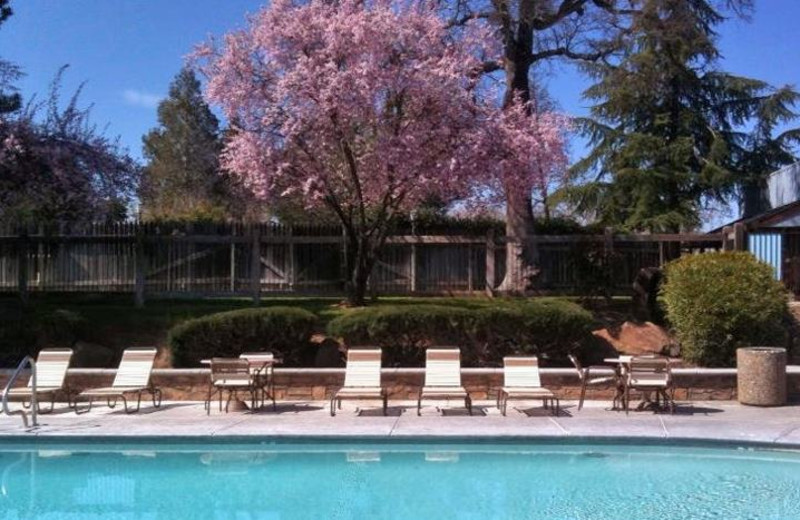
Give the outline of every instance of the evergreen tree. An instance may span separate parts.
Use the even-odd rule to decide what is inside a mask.
[[[636,0],[637,8],[632,14],[630,42],[619,61],[585,66],[597,81],[584,95],[594,103],[590,119],[580,121],[594,149],[572,169],[576,174],[593,176],[587,183],[567,190],[566,195],[582,211],[593,215],[600,223],[627,230],[676,231],[699,226],[703,208],[724,203],[780,165],[794,160],[790,146],[797,133],[792,131],[773,138],[773,129],[794,119],[792,107],[799,95],[789,87],[775,89],[761,81],[720,72],[715,28],[726,18],[721,3],[710,0]],[[727,1],[724,5],[738,13],[750,7],[747,0]]]
[[[242,216],[235,202],[230,179],[220,172],[218,156],[222,148],[222,140],[218,120],[203,99],[200,83],[191,69],[184,67],[171,83],[168,97],[158,105],[158,126],[143,137],[144,153],[148,163],[144,170],[140,192],[143,217],[147,219],[217,219]]]
[[[18,66],[5,60],[0,59],[0,116],[17,111],[21,106],[21,97],[13,83],[23,75]],[[9,0],[0,0],[0,25],[13,14],[9,4]]]

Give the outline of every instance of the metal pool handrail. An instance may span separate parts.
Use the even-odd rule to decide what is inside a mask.
[[[28,418],[28,414],[24,409],[15,412],[11,412],[8,407],[8,401],[11,389],[24,368],[29,364],[31,368],[31,405],[32,427],[38,426],[37,417],[37,410],[38,406],[37,399],[37,386],[36,363],[33,357],[29,356],[25,356],[12,375],[6,385],[3,393],[2,406],[3,413],[7,415],[21,415],[25,428],[29,428]]]

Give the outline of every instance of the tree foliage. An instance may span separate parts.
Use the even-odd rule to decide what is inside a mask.
[[[41,221],[69,220],[75,221],[115,219],[123,218],[135,192],[139,170],[138,165],[116,141],[107,137],[90,122],[89,109],[78,106],[81,89],[77,90],[62,109],[60,101],[60,82],[65,66],[57,74],[52,84],[48,98],[40,103],[33,101],[16,113],[0,117],[0,220],[31,219]]]
[[[18,66],[0,58],[0,117],[4,114],[16,111],[21,107],[21,96],[15,86],[15,82],[23,75]],[[0,0],[0,24],[7,20],[13,13],[9,5],[9,0]]]
[[[223,166],[239,174],[256,195],[267,200],[299,194],[307,207],[326,207],[335,213],[345,229],[352,258],[351,302],[362,305],[369,275],[387,235],[392,218],[435,196],[448,201],[456,196],[483,195],[475,186],[522,185],[563,158],[563,119],[550,113],[523,119],[519,116],[530,108],[522,102],[515,111],[502,113],[476,101],[475,76],[494,43],[484,31],[467,26],[456,39],[432,7],[425,2],[359,1],[293,3],[288,0],[278,0],[252,18],[248,29],[227,35],[222,49],[205,46],[197,52],[209,79],[208,98],[222,107],[235,130],[223,153]]]
[[[223,219],[229,217],[243,217],[246,205],[237,197],[236,186],[231,177],[220,172],[219,157],[222,147],[219,122],[203,99],[200,84],[191,68],[183,68],[170,85],[169,94],[158,106],[158,126],[143,137],[143,151],[148,163],[144,169],[139,193],[143,218],[176,220],[189,219]]]
[[[593,148],[590,154],[573,168],[576,174],[588,177],[586,184],[567,192],[579,210],[595,216],[601,223],[629,230],[673,231],[698,227],[704,209],[716,203],[728,201],[740,189],[793,158],[788,145],[798,136],[794,131],[774,138],[774,128],[795,118],[792,108],[799,95],[789,87],[774,88],[762,81],[729,74],[720,70],[716,29],[728,12],[746,13],[750,3],[745,0],[718,2],[710,0],[636,0],[624,55],[619,59],[585,66],[597,82],[584,93],[594,104],[590,119],[579,120]]]

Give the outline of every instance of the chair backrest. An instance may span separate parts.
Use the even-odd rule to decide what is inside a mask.
[[[241,358],[211,358],[211,376],[212,382],[223,380],[227,382],[240,382],[248,385],[251,379],[250,364],[247,359]]]
[[[538,365],[538,358],[534,356],[522,357],[511,356],[509,357],[504,357],[504,386],[509,387],[524,387],[537,388],[541,387],[540,375]]]
[[[579,360],[575,355],[569,353],[568,357],[569,359],[576,369],[579,377],[582,381],[585,376],[584,370],[582,365]]]
[[[149,385],[151,373],[157,352],[157,349],[152,347],[141,347],[139,348],[129,348],[124,351],[114,380],[112,386],[115,387],[128,387],[143,388]]]
[[[37,388],[61,388],[64,383],[73,352],[71,349],[44,349],[39,352],[36,362]],[[33,383],[32,377],[28,382],[28,387],[32,387]]]
[[[265,366],[274,362],[274,354],[271,352],[253,352],[249,353],[242,353],[239,357],[248,361],[251,375],[262,373]]]
[[[438,349],[428,348],[426,354],[425,386],[430,387],[461,387],[461,382],[460,350],[456,348],[450,349]]]
[[[634,379],[640,383],[654,383],[669,382],[671,374],[669,360],[663,357],[645,356],[635,356],[630,360],[629,378]]]
[[[347,360],[344,385],[346,387],[380,387],[381,383],[381,367],[382,353],[381,349],[349,349],[347,352]]]

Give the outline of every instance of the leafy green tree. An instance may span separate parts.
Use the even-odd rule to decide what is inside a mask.
[[[211,219],[238,218],[243,216],[242,206],[237,203],[236,188],[229,176],[221,175],[218,157],[222,149],[223,137],[219,128],[219,122],[203,99],[200,82],[190,68],[183,68],[170,85],[169,94],[158,106],[158,126],[143,137],[144,154],[148,162],[144,170],[140,189],[141,211],[144,219]]]
[[[720,56],[715,29],[729,13],[746,16],[751,6],[749,0],[635,0],[636,10],[631,12],[630,39],[620,59],[584,66],[597,82],[584,93],[594,103],[590,117],[580,122],[593,148],[588,156],[573,167],[574,174],[588,177],[588,182],[566,190],[567,197],[582,211],[595,217],[600,223],[628,230],[674,231],[698,227],[704,209],[730,200],[748,185],[756,184],[777,166],[794,160],[790,147],[797,134],[794,130],[774,137],[774,129],[796,118],[792,108],[799,96],[791,87],[774,88],[762,81],[725,73],[719,67]]]

